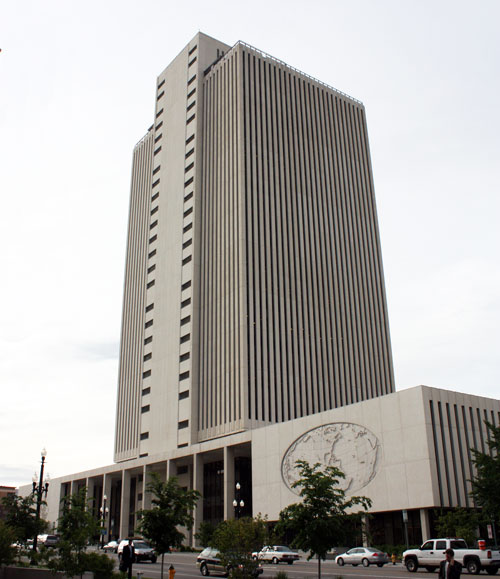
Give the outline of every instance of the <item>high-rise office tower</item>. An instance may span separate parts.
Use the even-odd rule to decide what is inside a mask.
[[[393,392],[394,385],[383,273],[364,107],[360,102],[239,41],[233,48],[199,33],[157,78],[154,123],[134,149],[123,312],[114,460],[119,461],[169,451],[255,427],[305,416]]]

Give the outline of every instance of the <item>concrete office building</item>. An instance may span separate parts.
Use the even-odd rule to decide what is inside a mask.
[[[195,527],[203,520],[216,522],[233,515],[234,483],[240,482],[245,514],[266,513],[275,521],[281,508],[298,499],[291,489],[296,458],[334,463],[346,471],[346,491],[370,496],[373,501],[373,533],[386,542],[397,537],[402,509],[409,509],[414,542],[430,533],[429,508],[469,504],[467,479],[471,476],[470,447],[483,448],[486,434],[482,420],[499,421],[499,402],[422,387],[395,393],[380,245],[364,107],[360,102],[239,41],[233,48],[199,33],[157,78],[153,125],[134,149],[121,342],[114,465],[53,480],[49,492],[50,518],[57,519],[59,498],[85,485],[98,510],[106,493],[109,508],[108,535],[124,537],[134,530],[136,510],[150,505],[145,489],[150,471],[179,476],[181,484],[198,489],[204,495],[195,513]]]

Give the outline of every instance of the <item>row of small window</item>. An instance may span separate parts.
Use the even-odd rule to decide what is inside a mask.
[[[189,424],[189,420],[186,420],[178,422],[178,428],[179,430],[183,429],[188,428]],[[149,439],[149,432],[142,432],[140,436],[140,440],[143,441]],[[177,474],[181,474],[178,470]]]
[[[189,390],[185,390],[180,392],[178,396],[179,400],[183,400],[189,398],[190,392],[189,394]],[[142,396],[150,395],[151,391],[151,387],[147,387],[142,389]],[[149,409],[149,404],[148,407]]]

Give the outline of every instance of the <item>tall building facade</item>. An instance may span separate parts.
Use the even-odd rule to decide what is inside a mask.
[[[276,522],[281,509],[298,500],[296,459],[336,465],[345,473],[344,492],[371,498],[370,534],[375,544],[404,544],[403,513],[407,519],[407,539],[414,545],[434,535],[434,509],[475,506],[470,494],[474,469],[472,449],[487,452],[488,432],[484,421],[500,425],[500,401],[421,386],[395,393],[381,257],[364,107],[358,101],[239,41],[233,48],[199,33],[157,79],[153,125],[134,149],[117,404],[115,464],[51,479],[48,495],[48,520],[55,522],[60,515],[61,498],[85,487],[96,520],[102,507],[110,508],[104,531],[106,539],[130,536],[136,530],[138,511],[152,507],[148,484],[154,472],[163,480],[176,475],[180,485],[200,492],[192,529],[186,530],[186,542],[196,545],[195,532],[203,521],[215,523],[235,516],[234,501],[244,500],[240,515],[264,514]],[[30,484],[20,494],[31,493]]]
[[[243,43],[231,47],[199,33],[158,77],[153,125],[134,150],[122,328],[115,447],[115,461],[142,457],[265,425],[303,417],[393,392],[394,384],[382,263],[364,106],[360,102]]]

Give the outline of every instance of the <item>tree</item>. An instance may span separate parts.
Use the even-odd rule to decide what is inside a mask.
[[[52,569],[62,571],[70,577],[83,574],[87,569],[89,562],[85,552],[89,542],[98,531],[99,525],[88,506],[87,490],[85,486],[76,493],[62,498],[63,507],[61,516],[58,521],[57,529],[61,539],[57,547],[59,558],[51,560],[50,565]]]
[[[215,530],[212,540],[212,545],[220,552],[222,565],[232,569],[232,576],[245,577],[250,577],[258,563],[254,562],[251,557],[252,551],[260,550],[265,542],[267,534],[267,529],[266,520],[259,515],[255,518],[245,517],[238,519],[231,519],[221,522]]]
[[[439,537],[459,537],[465,539],[469,546],[473,545],[476,539],[476,531],[484,519],[479,512],[462,509],[455,509],[442,513],[437,517],[436,524],[436,529]]]
[[[26,546],[29,540],[42,533],[47,529],[49,525],[47,521],[40,519],[37,524],[36,517],[36,500],[35,495],[31,494],[26,496],[9,495],[2,499],[6,515],[5,520],[7,526],[11,528],[14,533],[16,541]]]
[[[151,509],[138,511],[139,520],[138,529],[147,540],[149,540],[156,552],[162,556],[161,565],[161,578],[163,579],[164,555],[170,551],[171,547],[180,547],[185,536],[177,527],[192,527],[193,523],[192,511],[201,495],[198,491],[190,489],[183,489],[178,485],[177,478],[171,477],[164,483],[157,473],[151,473],[151,480],[147,486],[147,491],[153,495]]]
[[[207,521],[200,522],[199,531],[194,535],[200,545],[204,547],[212,546],[212,540],[215,530],[215,526],[211,523]]]
[[[488,439],[487,443],[489,452],[485,453],[472,449],[473,457],[473,462],[476,468],[476,476],[471,480],[472,488],[472,495],[487,516],[494,522],[500,522],[500,494],[498,490],[500,487],[500,426],[496,427],[492,424],[486,421],[485,423],[488,430]]]
[[[288,532],[294,536],[291,545],[296,548],[310,552],[308,560],[317,555],[318,560],[318,577],[321,578],[321,559],[325,559],[328,551],[333,547],[342,543],[345,538],[347,529],[354,518],[359,519],[361,512],[351,513],[346,512],[359,505],[366,511],[371,505],[371,500],[365,497],[356,497],[346,498],[345,491],[339,487],[339,479],[345,478],[344,472],[335,467],[328,466],[324,468],[318,463],[311,466],[305,461],[299,460],[296,464],[301,476],[292,486],[299,489],[302,502],[290,505],[281,511],[277,531],[283,534]]]
[[[4,565],[8,565],[14,560],[15,554],[15,548],[11,546],[15,539],[15,534],[13,529],[0,519],[0,568]]]

